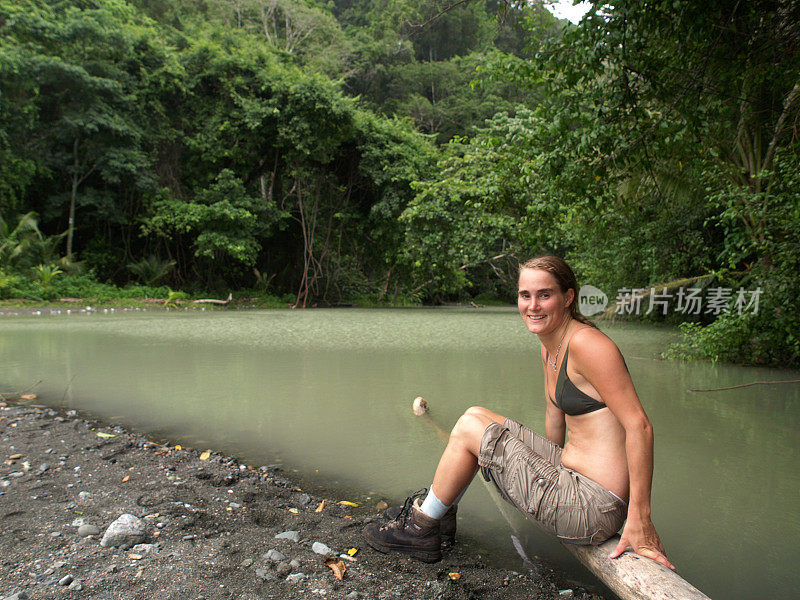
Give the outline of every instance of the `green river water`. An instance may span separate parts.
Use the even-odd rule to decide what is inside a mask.
[[[231,453],[251,465],[281,463],[312,486],[334,487],[364,498],[400,500],[409,492],[428,485],[444,444],[426,419],[413,416],[410,401],[419,394],[430,403],[430,420],[446,431],[470,405],[483,405],[542,431],[544,418],[543,377],[537,339],[526,330],[515,309],[443,309],[261,311],[245,312],[92,314],[49,316],[9,316],[0,318],[0,384],[5,392],[39,381],[37,402],[81,410],[109,422],[140,430],[175,443]],[[603,329],[620,346],[657,436],[652,516],[670,557],[682,576],[716,600],[796,596],[800,587],[795,555],[800,535],[800,385],[766,385],[712,393],[688,393],[686,389],[731,386],[756,380],[800,379],[798,372],[654,360],[676,334],[644,325],[603,325]],[[510,541],[511,529],[478,477],[462,501],[460,529],[483,542],[492,556],[520,569]],[[576,581],[592,584],[588,575],[561,547],[521,518],[513,520],[528,553],[542,557]]]

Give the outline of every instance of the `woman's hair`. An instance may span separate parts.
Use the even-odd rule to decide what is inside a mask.
[[[579,291],[576,278],[570,266],[562,259],[556,256],[548,255],[543,255],[532,258],[519,266],[520,274],[524,269],[542,270],[552,274],[564,294],[571,288],[574,293],[574,297],[569,309],[572,318],[591,327],[598,327],[590,320],[581,314],[578,307]]]

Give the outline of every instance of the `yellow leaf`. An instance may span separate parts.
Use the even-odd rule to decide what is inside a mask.
[[[358,551],[358,548],[350,548],[347,552],[348,555],[352,557],[356,555]]]
[[[325,507],[325,500],[323,500],[315,510],[316,513],[322,512],[322,511]]]
[[[299,514],[299,510],[296,508],[288,508],[289,512],[296,515]]]
[[[115,437],[115,435],[104,432],[96,432],[96,434],[98,437],[105,438],[111,438]]]
[[[456,572],[451,572],[447,575],[452,581],[456,581],[460,579],[461,578],[461,574]]]
[[[210,450],[207,450],[200,455],[200,460],[205,461],[209,460],[211,454]]]
[[[352,502],[344,500],[339,502],[340,505],[352,507],[357,507],[360,505],[357,503]]]
[[[332,570],[336,578],[341,581],[346,571],[345,565],[343,561],[337,558],[333,557],[326,557],[324,560],[324,564]]]
[[[131,476],[127,475],[122,479],[122,483],[125,483],[129,481]]]
[[[182,446],[178,444],[179,445],[175,445],[174,449],[177,450],[181,450],[182,448]]]

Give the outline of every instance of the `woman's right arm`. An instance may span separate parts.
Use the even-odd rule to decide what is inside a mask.
[[[553,404],[549,399],[547,384],[547,373],[545,370],[544,387],[544,391],[546,408],[545,423],[545,437],[551,442],[563,448],[566,437],[566,430],[565,413]],[[544,347],[542,346],[541,354],[543,369],[547,369]]]

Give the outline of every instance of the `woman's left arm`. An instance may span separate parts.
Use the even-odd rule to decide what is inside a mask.
[[[665,556],[665,551],[651,519],[651,508],[650,499],[653,469],[653,428],[639,400],[619,349],[610,339],[597,330],[584,330],[583,334],[570,345],[570,358],[573,366],[595,389],[625,430],[626,438],[625,445],[630,487],[628,517],[622,532],[620,541],[610,558],[617,558],[629,547],[639,554],[650,558],[674,570],[673,566]]]

